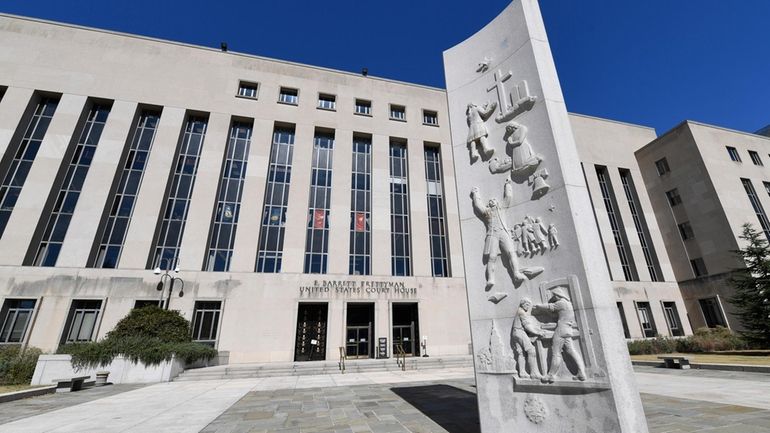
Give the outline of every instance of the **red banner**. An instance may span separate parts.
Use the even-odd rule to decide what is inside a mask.
[[[365,213],[361,212],[356,212],[355,217],[355,231],[360,232],[365,232],[366,230],[366,222]]]
[[[314,211],[314,220],[313,227],[316,229],[321,229],[325,228],[325,210],[321,209],[317,209],[315,210]]]

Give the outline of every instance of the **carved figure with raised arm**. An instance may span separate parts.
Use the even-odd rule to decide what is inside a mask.
[[[498,259],[501,255],[505,263],[510,270],[513,283],[517,288],[524,280],[533,278],[543,272],[543,267],[521,268],[516,257],[516,251],[510,231],[505,221],[501,208],[497,199],[492,198],[485,204],[482,199],[478,187],[473,187],[470,195],[475,215],[484,223],[486,230],[486,235],[483,253],[486,264],[486,291],[491,290],[495,283],[495,272]]]
[[[468,104],[466,110],[466,119],[469,130],[467,138],[467,143],[470,153],[471,163],[475,162],[479,157],[479,149],[481,152],[481,156],[485,159],[491,157],[495,150],[490,146],[487,139],[488,131],[485,122],[494,112],[497,107],[497,102],[489,102],[481,106],[471,103]]]

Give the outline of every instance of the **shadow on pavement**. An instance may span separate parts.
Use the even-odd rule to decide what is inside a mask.
[[[448,385],[429,385],[425,386],[391,388],[392,391],[450,433],[480,433],[476,394]]]

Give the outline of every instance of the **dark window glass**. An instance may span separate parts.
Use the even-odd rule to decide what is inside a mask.
[[[2,175],[3,182],[0,186],[0,238],[3,233],[24,184],[30,168],[36,156],[59,101],[57,98],[44,97],[38,102],[30,119],[25,128],[25,132],[18,143],[12,143],[6,153],[7,156],[15,155],[9,165],[9,170]],[[16,148],[15,153],[11,149]]]
[[[57,201],[51,213],[41,219],[40,223],[55,228],[51,231],[46,230],[36,248],[36,253],[32,264],[39,266],[55,266],[59,254],[91,162],[91,156],[82,157],[86,155],[93,155],[99,142],[102,131],[111,107],[107,105],[94,104],[89,111],[87,118],[74,149],[72,157],[66,169],[65,182],[58,186]]]
[[[350,243],[349,260],[349,275],[371,275],[370,263],[371,253],[370,249],[371,231],[371,209],[370,205],[371,199],[371,139],[367,137],[354,136],[351,181]]]
[[[219,185],[218,198],[216,206],[216,213],[212,221],[209,237],[209,247],[203,269],[209,271],[228,271],[230,266],[230,260],[232,256],[246,169],[252,131],[252,124],[243,122],[233,122],[227,147],[225,151],[225,161]]]
[[[162,267],[166,269],[172,269],[178,265],[179,249],[186,222],[187,214],[200,158],[201,149],[207,126],[207,119],[199,116],[188,116],[185,126],[183,137],[176,154],[177,164],[171,180],[171,185],[181,185],[188,180],[184,179],[189,177],[189,190],[180,188],[169,190],[165,203],[164,218],[161,224],[151,262],[151,267]]]
[[[136,197],[140,188],[145,168],[145,163],[151,150],[155,135],[160,113],[152,110],[142,110],[130,137],[126,163],[119,174],[120,178],[117,189],[108,201],[112,203],[106,215],[103,229],[97,237],[99,244],[95,258],[91,266],[101,268],[113,268],[117,267],[134,207]],[[117,225],[118,217],[123,217]]]
[[[428,218],[432,273],[433,277],[450,277],[449,270],[447,242],[444,229],[445,225],[441,157],[439,146],[426,146],[424,148],[424,154],[427,188]]]
[[[623,223],[619,213],[615,196],[606,167],[596,165],[596,171],[600,188],[618,253],[624,275],[626,281],[638,281],[638,275],[629,246]]]
[[[408,193],[408,174],[407,149],[406,144],[391,140],[390,147],[390,180],[391,216],[391,243],[392,265],[392,276],[411,276],[411,253]]]
[[[273,140],[270,153],[271,157],[268,172],[268,180],[266,186],[258,254],[255,270],[259,272],[277,273],[281,271],[283,249],[283,245],[290,180],[294,140],[294,129],[275,127],[273,134]]]

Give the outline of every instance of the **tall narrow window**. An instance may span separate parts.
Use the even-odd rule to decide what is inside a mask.
[[[719,300],[715,297],[710,298],[699,299],[699,302],[707,327],[712,328],[719,326],[725,327],[726,325]]]
[[[689,221],[685,221],[685,222],[678,224],[678,227],[682,240],[688,240],[694,238],[694,232]]]
[[[392,265],[392,276],[411,276],[411,253],[409,203],[407,148],[406,143],[391,140],[389,161],[390,165],[390,179],[391,219],[391,243]]]
[[[730,146],[726,146],[729,156],[731,160],[737,162],[741,162],[741,159],[739,154],[736,148]]]
[[[311,180],[309,195],[307,230],[304,263],[304,273],[327,273],[329,230],[329,216],[331,192],[334,137],[334,132],[323,132],[316,130],[313,145]]]
[[[351,205],[349,275],[371,275],[371,270],[371,169],[372,144],[370,137],[354,136],[353,143],[351,186]]]
[[[637,311],[640,323],[644,336],[649,338],[657,336],[657,331],[652,314],[649,302],[636,302]]]
[[[623,306],[622,302],[617,302],[617,306],[622,325],[625,339],[626,338],[631,338]]]
[[[105,212],[104,223],[100,233],[96,238],[99,244],[92,266],[99,268],[116,268],[119,262],[128,229],[149,156],[153,143],[161,112],[147,109],[142,110],[132,134],[122,168],[120,172],[116,190],[108,201],[109,205]]]
[[[668,164],[667,160],[665,157],[658,160],[655,162],[656,168],[659,175],[660,176],[662,176],[667,173],[670,172],[670,168]]]
[[[704,260],[701,258],[696,258],[691,260],[690,259],[691,266],[695,277],[699,277],[707,275],[708,273]]]
[[[111,107],[109,105],[96,103],[91,107],[69,163],[64,178],[59,186],[53,207],[47,217],[42,217],[40,223],[45,225],[45,229],[36,249],[33,264],[37,266],[55,266],[84,183]]]
[[[229,271],[240,210],[244,182],[252,132],[252,124],[244,122],[233,122],[230,131],[229,141],[225,153],[225,160],[219,185],[216,208],[209,235],[209,249],[203,269],[209,271]]]
[[[197,172],[202,147],[207,127],[207,119],[199,116],[189,116],[186,122],[183,137],[177,152],[176,165],[174,169],[171,185],[168,193],[152,260],[152,267],[159,267],[170,269],[178,266],[179,249],[184,231],[191,198]]]
[[[761,226],[766,237],[770,240],[770,223],[760,202],[752,183],[749,179],[741,178],[742,183]]]
[[[446,277],[450,275],[449,269],[445,217],[445,211],[443,193],[441,158],[439,146],[426,146],[424,148],[425,167],[427,186],[428,222],[429,228],[432,275],[436,277]]]
[[[662,304],[666,321],[672,336],[683,336],[684,334],[676,305],[674,302],[663,302]]]
[[[2,177],[3,181],[0,185],[0,238],[3,233],[28,175],[33,162],[37,154],[59,101],[58,98],[44,97],[38,102],[30,119],[26,126],[24,134],[18,144],[10,146],[4,156],[12,158],[10,162],[1,165],[9,167]]]
[[[757,152],[749,150],[748,152],[753,163],[758,166],[763,166],[762,160]]]
[[[656,253],[652,246],[652,242],[647,224],[643,213],[639,207],[639,199],[629,170],[625,169],[619,169],[620,176],[632,217],[640,242],[649,273],[652,281],[660,281],[662,274]]]
[[[21,343],[23,342],[30,323],[36,302],[34,299],[6,299],[3,304],[0,314],[0,344],[9,343]]]
[[[596,171],[606,210],[608,215],[611,228],[626,281],[638,281],[638,275],[633,261],[626,234],[624,230],[622,220],[617,210],[617,204],[613,189],[608,175],[606,167],[596,165]]]
[[[191,327],[192,337],[193,341],[215,347],[218,333],[218,328],[221,312],[221,301],[195,301],[193,316]]]
[[[294,128],[277,127],[274,129],[270,157],[270,162],[264,198],[264,203],[256,268],[256,272],[276,273],[281,271],[283,247],[290,181],[295,133]]]
[[[677,188],[670,190],[665,193],[668,201],[671,207],[677,206],[678,205],[682,203],[682,200]]]
[[[61,339],[61,344],[93,341],[95,335],[101,310],[102,300],[73,300],[70,309],[65,325],[65,329]]]

